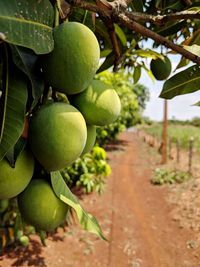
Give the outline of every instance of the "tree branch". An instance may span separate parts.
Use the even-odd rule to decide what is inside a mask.
[[[114,22],[119,23],[136,32],[142,35],[152,39],[157,42],[173,50],[182,55],[186,58],[200,65],[200,57],[197,56],[180,46],[175,44],[166,38],[150,30],[136,22],[135,23],[136,18],[133,13],[126,11],[121,11],[117,5],[117,3],[121,3],[121,0],[116,0],[113,2],[109,2],[112,3],[112,9],[110,9],[110,4],[108,8],[106,8],[106,5],[101,6],[100,4],[99,6],[80,0],[64,0],[68,3],[75,7],[79,7],[97,13],[101,16],[105,17],[108,16]],[[183,12],[179,12],[177,16],[177,13],[176,13],[163,16],[156,20],[164,20],[172,18],[176,19],[180,19],[181,16],[186,18],[191,18],[191,16],[196,18],[196,15],[200,16],[200,14],[196,13],[192,15],[190,11],[190,17],[187,12],[187,14]],[[159,16],[151,16],[151,21],[155,21],[155,17]],[[150,17],[145,17],[149,19]]]
[[[200,65],[200,57],[197,56],[180,46],[175,44],[166,38],[150,30],[134,21],[129,19],[126,15],[122,14],[121,13],[118,17],[118,21],[122,24],[136,32],[141,34],[142,35],[152,39],[157,42],[181,54],[186,58]]]
[[[137,12],[132,12],[126,11],[125,14],[131,19],[135,21],[151,22],[151,23],[155,24],[162,25],[169,21],[174,20],[179,20],[184,19],[182,20],[192,19],[190,20],[196,19],[200,19],[200,13],[198,13],[194,11],[188,11],[184,10],[186,11],[178,12],[174,13],[165,15],[151,15],[143,13]]]

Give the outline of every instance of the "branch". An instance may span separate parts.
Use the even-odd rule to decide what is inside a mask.
[[[100,15],[103,14],[104,16],[108,13],[109,16],[110,12],[103,6],[90,3],[86,2],[87,1],[77,0],[65,0],[66,2],[74,7],[77,7],[87,10],[97,13]]]
[[[178,12],[174,13],[165,15],[151,15],[143,13],[137,12],[132,12],[126,11],[125,14],[131,19],[135,21],[151,22],[151,23],[160,25],[164,24],[169,21],[174,20],[183,20],[192,19],[190,20],[196,19],[200,19],[200,13],[198,13],[195,11],[190,11],[184,10],[186,11]]]
[[[115,56],[115,60],[114,65],[116,68],[119,59],[121,55],[120,47],[119,46],[118,41],[115,30],[114,25],[112,21],[112,20],[105,18],[103,18],[104,23],[107,28],[111,41],[113,47],[113,51]]]
[[[124,14],[120,14],[118,17],[118,21],[122,24],[136,32],[141,34],[142,35],[152,39],[157,42],[181,54],[186,58],[200,65],[200,57],[197,56],[178,45],[175,44],[166,38],[154,32],[139,24],[138,23],[131,20],[125,15]]]
[[[147,14],[139,12],[134,12],[126,11],[124,12],[126,16],[135,21],[151,22],[155,24],[162,24],[168,22],[166,21],[185,19],[183,20],[192,19],[200,19],[200,13],[195,11],[189,10],[185,10],[181,12],[172,13],[165,15],[155,15]],[[128,0],[116,0],[112,2],[108,2],[105,0],[96,0],[96,4],[93,4],[85,1],[77,0],[64,0],[68,3],[75,7],[79,7],[83,9],[87,9],[87,10],[101,14],[102,13],[105,15],[109,16],[114,13],[121,13],[121,10],[117,10],[117,6],[123,5],[122,4],[127,5],[132,1]]]
[[[122,0],[116,0],[112,2],[110,2],[110,4],[112,3],[112,9],[110,9],[110,5],[106,10],[106,5],[100,6],[86,2],[87,1],[77,0],[64,0],[68,3],[75,7],[79,7],[97,13],[101,16],[105,17],[107,16],[114,22],[115,22],[119,23],[136,32],[141,34],[142,35],[152,39],[157,42],[173,50],[182,55],[186,58],[194,62],[199,65],[200,65],[200,57],[197,56],[181,47],[181,46],[175,44],[166,38],[150,30],[136,22],[135,21],[135,17],[132,16],[130,12],[126,11],[122,12],[121,11],[117,5],[117,3],[121,3]],[[178,14],[175,13],[174,14],[170,14],[165,16],[168,17],[174,15],[174,16]],[[183,15],[183,12],[180,12],[178,17],[180,18],[180,13]]]

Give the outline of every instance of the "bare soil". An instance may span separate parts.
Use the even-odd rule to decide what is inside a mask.
[[[109,177],[105,192],[100,196],[96,194],[92,194],[85,196],[81,201],[83,206],[94,215],[98,219],[109,242],[102,241],[92,234],[80,230],[79,226],[73,225],[67,228],[65,232],[61,229],[53,236],[48,238],[46,247],[42,247],[37,237],[33,236],[31,243],[28,248],[20,248],[10,249],[3,254],[0,258],[0,267],[18,266],[67,267],[167,267],[200,267],[199,228],[198,222],[196,219],[200,214],[200,210],[197,215],[195,209],[191,204],[194,199],[192,192],[195,190],[195,207],[198,208],[198,194],[200,187],[197,180],[189,182],[183,185],[169,186],[155,186],[150,183],[153,171],[159,163],[159,157],[157,151],[143,143],[142,139],[138,137],[135,133],[130,131],[125,133],[120,136],[120,142],[114,145],[108,146],[108,157],[113,170],[112,175]],[[194,230],[188,222],[187,216],[193,216],[189,221],[193,220],[197,224]],[[192,197],[192,201],[188,201],[188,196]],[[185,216],[184,210],[187,211]],[[193,211],[188,211],[193,208]]]

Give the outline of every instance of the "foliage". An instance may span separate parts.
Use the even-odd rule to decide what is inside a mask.
[[[133,78],[128,74],[124,73],[126,72],[122,70],[117,73],[112,73],[108,71],[103,72],[97,76],[101,80],[102,80],[108,84],[117,91],[121,101],[121,111],[120,115],[117,120],[113,123],[105,126],[106,127],[97,128],[97,141],[99,144],[103,144],[111,140],[115,140],[120,132],[124,131],[125,129],[135,125],[141,122],[142,112],[149,98],[149,94],[148,90],[145,86],[138,84],[135,85],[133,82]]]
[[[180,183],[187,181],[190,177],[191,175],[187,172],[175,170],[169,170],[161,168],[156,168],[158,169],[155,169],[153,176],[151,180],[152,184],[157,185],[169,184]]]
[[[194,146],[198,152],[199,154],[200,152],[200,128],[198,128],[194,126],[187,125],[187,126],[176,125],[172,124],[173,125],[169,125],[168,130],[168,134],[169,138],[172,142],[176,144],[177,140],[178,140],[181,147],[185,149],[188,149],[189,145],[189,141],[192,136],[194,139]],[[159,138],[160,139],[162,135],[162,125],[159,123],[154,123],[153,125],[146,127],[143,128],[146,132]]]
[[[176,68],[186,67],[190,62],[187,51],[191,52],[189,57],[196,61],[194,57],[200,55],[199,48],[200,42],[199,33],[199,14],[200,6],[198,0],[186,1],[175,1],[145,0],[143,1],[130,1],[123,15],[123,20],[118,11],[116,3],[104,5],[105,15],[97,1],[96,11],[100,10],[99,15],[94,22],[91,11],[94,11],[94,7],[87,6],[87,14],[80,8],[72,13],[71,19],[76,19],[85,23],[90,27],[95,30],[96,35],[101,45],[101,56],[106,58],[99,70],[100,72],[113,66],[113,70],[123,67],[134,77],[135,84],[140,78],[143,69],[149,76],[153,79],[153,75],[145,58],[150,58],[152,59],[161,58],[160,51],[164,54],[168,53],[170,49],[174,50],[173,53],[187,54],[187,58],[182,56]],[[198,79],[199,67],[195,65],[181,72],[178,76],[172,77],[164,85],[161,95],[164,98],[171,98],[177,95],[188,93],[199,90]],[[70,1],[65,0],[70,4],[81,6],[80,1]],[[116,38],[111,33],[112,20],[115,22],[114,27]],[[123,10],[125,1],[117,1],[122,4],[121,9]],[[150,38],[154,41],[150,46],[150,42],[146,43]],[[185,50],[179,48],[175,45],[182,45]],[[114,11],[109,13],[113,6],[115,6]],[[90,2],[94,3],[95,1],[83,1],[87,3]],[[107,17],[106,21],[103,16]],[[144,49],[147,45],[148,49]],[[184,80],[187,81],[185,85]]]
[[[102,193],[105,183],[105,178],[111,173],[111,169],[109,165],[106,160],[106,153],[104,149],[100,147],[96,146],[95,146],[90,153],[88,153],[79,158],[70,166],[64,169],[61,173],[65,180],[69,186],[71,188],[75,187],[82,188],[85,193],[89,193],[93,191],[95,191],[99,193]]]
[[[190,124],[191,122],[191,125],[195,126],[200,128],[200,117],[195,117],[191,120]]]
[[[164,55],[172,51],[183,55],[176,68],[187,66],[185,70],[178,73],[165,82],[161,94],[163,98],[171,98],[177,95],[189,93],[199,90],[200,41],[199,20],[200,5],[198,0],[184,1],[173,0],[165,1],[155,0],[133,1],[108,1],[50,0],[35,1],[15,0],[9,1],[1,1],[0,6],[0,158],[15,159],[22,149],[16,149],[16,145],[22,136],[27,139],[27,122],[41,106],[48,102],[50,96],[52,101],[57,101],[56,92],[57,88],[52,88],[44,78],[41,63],[44,59],[44,54],[50,53],[54,48],[54,28],[67,19],[71,21],[77,21],[89,27],[96,35],[101,51],[101,57],[103,62],[98,71],[99,73],[113,66],[115,71],[120,68],[124,69],[127,76],[124,82],[120,82],[121,73],[115,74],[110,79],[125,104],[122,116],[115,126],[110,126],[111,130],[103,129],[103,136],[113,134],[114,138],[124,127],[130,127],[140,120],[140,107],[144,108],[144,103],[146,99],[146,89],[142,86],[133,87],[129,85],[138,82],[143,70],[153,78],[147,58],[155,59],[164,57],[159,53],[162,49]],[[81,224],[91,231],[96,233],[103,238],[102,233],[96,219],[82,210],[76,199],[63,182],[60,172],[50,174],[55,193],[66,203],[75,209]],[[22,234],[19,239],[23,244],[27,244],[27,238]],[[19,77],[23,77],[22,87],[17,81]],[[196,65],[187,67],[191,59]],[[151,47],[147,42],[150,37],[153,41]],[[89,184],[83,179],[80,184]],[[11,215],[16,217],[16,213],[12,210]],[[124,2],[129,2],[128,6],[124,6]],[[55,77],[58,69],[55,67]],[[91,189],[93,185],[90,185],[87,190]],[[148,44],[148,49],[143,48]],[[80,80],[75,75],[75,79]]]
[[[0,251],[6,247],[7,246],[12,245],[14,241],[15,242],[23,246],[27,246],[29,242],[29,235],[36,233],[34,227],[27,225],[23,223],[19,212],[18,209],[16,198],[9,200],[9,204],[7,208],[2,212],[0,212]]]

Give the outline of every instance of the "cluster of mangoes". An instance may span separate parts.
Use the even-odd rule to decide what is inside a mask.
[[[48,101],[31,114],[29,123],[28,142],[28,146],[21,152],[16,161],[14,169],[11,167],[6,159],[0,160],[0,199],[9,199],[17,196],[19,209],[24,220],[28,223],[34,226],[39,230],[49,231],[54,229],[64,221],[68,208],[55,194],[48,179],[42,179],[36,176],[34,171],[35,167],[35,161],[40,164],[48,175],[50,172],[60,170],[70,164],[83,154],[91,150],[94,145],[96,136],[96,126],[102,126],[114,122],[120,114],[121,105],[119,97],[113,88],[99,80],[94,79],[95,74],[99,66],[100,54],[100,50],[98,42],[93,32],[83,24],[75,22],[65,22],[54,28],[54,40],[55,44],[54,49],[51,53],[41,57],[41,63],[40,67],[47,85],[57,92],[65,94],[69,101],[63,102]]]

